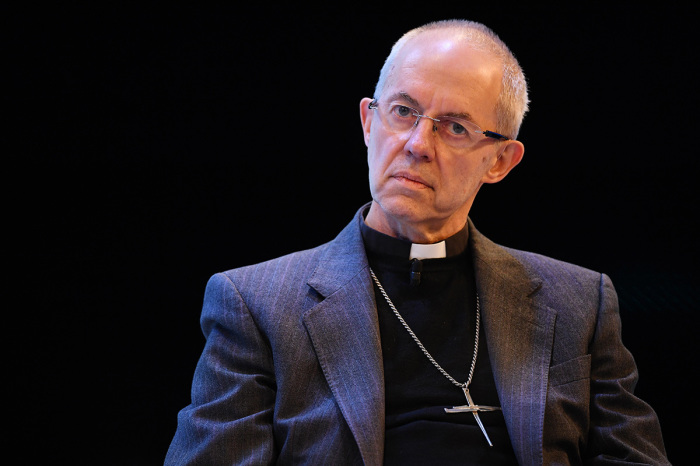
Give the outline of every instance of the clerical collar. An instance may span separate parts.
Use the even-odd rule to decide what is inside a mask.
[[[449,257],[461,254],[467,248],[468,240],[468,228],[466,224],[460,231],[445,240],[438,243],[430,244],[423,244],[411,243],[410,241],[390,236],[373,229],[366,224],[363,217],[361,220],[361,232],[365,246],[370,252],[385,255],[390,255],[398,258],[415,259],[428,259]]]

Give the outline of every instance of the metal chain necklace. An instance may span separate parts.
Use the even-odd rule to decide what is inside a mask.
[[[368,269],[373,279],[392,311],[420,349],[433,365],[453,384],[462,389],[467,401],[467,405],[455,406],[452,408],[445,408],[445,413],[456,413],[471,412],[490,446],[494,446],[493,445],[479,417],[478,412],[484,412],[500,410],[500,407],[484,406],[474,404],[469,392],[469,386],[472,380],[478,354],[480,322],[480,305],[478,293],[476,295],[476,332],[474,350],[468,377],[466,383],[460,383],[444,370],[428,351],[403,318],[387,294],[371,267]]]

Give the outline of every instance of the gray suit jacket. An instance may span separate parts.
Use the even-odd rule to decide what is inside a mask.
[[[360,231],[360,213],[333,241],[316,248],[213,276],[206,287],[201,323],[207,341],[193,380],[192,403],[178,414],[178,427],[165,464],[382,464],[384,440],[384,380],[375,296]],[[657,417],[651,408],[632,394],[638,376],[633,357],[621,343],[617,296],[609,279],[604,275],[538,255],[500,247],[481,235],[469,222],[470,245],[495,383],[514,450],[521,465],[634,462],[648,464],[667,464]]]

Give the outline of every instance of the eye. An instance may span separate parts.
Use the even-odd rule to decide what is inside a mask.
[[[461,124],[453,120],[451,120],[446,122],[447,124],[447,128],[450,133],[450,134],[458,136],[463,136],[467,134],[468,132],[466,128]]]
[[[393,113],[400,117],[405,118],[413,116],[416,112],[415,110],[410,107],[409,107],[402,105],[396,105],[393,110]]]

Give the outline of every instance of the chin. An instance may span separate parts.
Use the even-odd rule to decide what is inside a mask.
[[[393,220],[405,224],[414,224],[423,222],[435,216],[431,215],[431,209],[426,208],[425,204],[414,199],[404,196],[388,196],[390,197],[381,198],[377,201],[384,215]]]

